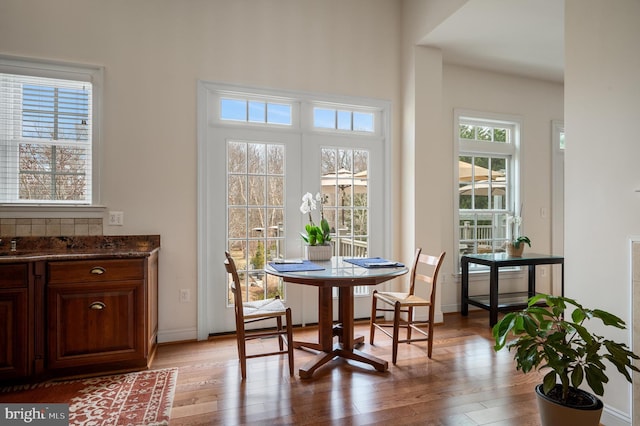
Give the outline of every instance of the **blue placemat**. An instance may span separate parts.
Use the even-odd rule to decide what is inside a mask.
[[[343,259],[343,261],[354,264],[361,267],[368,268],[373,268],[404,267],[404,264],[397,262],[378,257],[373,257],[369,258],[347,258]]]
[[[269,265],[274,269],[279,272],[290,272],[309,271],[324,270],[325,268],[307,260],[304,260],[300,263],[279,263],[269,262]]]

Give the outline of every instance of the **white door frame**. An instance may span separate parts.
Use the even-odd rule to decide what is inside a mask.
[[[552,155],[552,177],[551,188],[552,200],[551,209],[552,213],[551,222],[551,237],[552,255],[564,256],[564,149],[561,149],[560,142],[560,136],[564,131],[564,121],[552,120],[552,135],[551,139],[552,143],[551,151]],[[552,270],[552,293],[555,295],[561,295],[561,285],[562,281],[559,268],[554,267]]]

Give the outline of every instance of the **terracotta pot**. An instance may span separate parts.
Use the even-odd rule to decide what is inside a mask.
[[[333,246],[330,244],[323,245],[315,245],[313,246],[309,245],[305,245],[305,251],[304,255],[307,260],[314,261],[319,261],[330,260],[333,254]]]
[[[524,249],[525,244],[524,243],[520,243],[518,248],[517,248],[511,243],[507,243],[506,250],[507,250],[507,254],[511,257],[522,257],[522,256]]]
[[[574,406],[561,404],[550,398],[542,393],[542,383],[535,387],[541,421],[542,426],[564,426],[569,425],[592,426],[599,426],[600,420],[603,409],[603,404],[601,400],[591,393],[578,389],[573,390],[592,402],[592,404],[587,406]],[[558,384],[557,387],[562,385]]]

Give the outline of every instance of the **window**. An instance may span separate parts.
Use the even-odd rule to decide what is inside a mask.
[[[370,216],[369,195],[369,183],[368,176],[370,151],[362,149],[358,150],[329,148],[321,148],[321,182],[322,194],[326,197],[327,202],[324,208],[324,214],[332,228],[332,240],[334,244],[334,252],[335,256],[354,257],[367,257],[369,252],[369,220]],[[370,294],[370,286],[355,286],[354,291],[354,296],[365,296]],[[334,287],[333,292],[334,297],[338,297],[338,290]]]
[[[235,121],[247,123],[254,123],[282,125],[292,126],[292,109],[291,105],[279,103],[241,99],[220,98],[220,119],[226,121]]]
[[[100,76],[99,70],[72,67],[61,65],[36,63],[0,58],[0,203],[11,204],[39,203],[60,204],[93,204],[96,192],[94,187],[95,175],[93,166],[96,129],[94,84]]]
[[[521,215],[519,204],[520,200],[518,170],[519,123],[517,119],[483,116],[479,113],[470,114],[456,111],[456,135],[458,150],[457,188],[458,216],[456,237],[459,255],[474,253],[496,253],[505,251],[505,245],[509,238],[508,216],[515,214]]]
[[[321,148],[321,182],[322,194],[326,197],[327,202],[324,208],[324,214],[332,228],[332,236],[335,246],[335,254],[339,256],[367,256],[369,233],[368,173],[369,169],[369,150],[355,150],[344,148]]]
[[[266,276],[264,269],[266,262],[284,256],[284,227],[285,147],[281,144],[229,141],[227,145],[227,205],[228,249],[237,262],[238,273],[242,284],[243,301],[254,301],[279,296],[284,297],[282,281]],[[228,306],[233,304],[233,295],[229,287],[228,296]]]
[[[369,112],[364,112],[318,107],[314,107],[313,112],[313,123],[315,128],[357,132],[363,132],[372,133],[375,131],[374,122],[374,114]]]

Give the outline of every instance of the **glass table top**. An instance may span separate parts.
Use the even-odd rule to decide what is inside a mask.
[[[312,263],[324,268],[323,270],[283,272],[279,272],[268,264],[264,267],[266,272],[273,275],[287,277],[295,277],[312,279],[329,280],[334,279],[338,280],[343,279],[350,279],[378,277],[393,277],[402,275],[408,272],[407,266],[391,267],[379,267],[367,268],[358,266],[343,260],[350,257],[334,257],[330,260],[326,261],[313,261]]]

